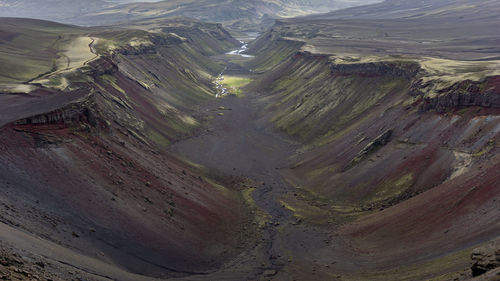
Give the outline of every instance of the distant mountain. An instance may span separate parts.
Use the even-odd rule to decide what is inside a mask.
[[[72,18],[80,15],[105,9],[111,6],[112,4],[106,1],[100,0],[87,0],[83,1],[77,0],[0,0],[0,17],[21,17],[62,21],[67,21]]]
[[[164,1],[142,0],[91,0],[87,1],[71,0],[0,0],[0,17],[26,17],[52,20],[66,23],[90,26],[105,25],[139,20],[172,17],[187,17],[209,22],[220,22],[230,29],[238,31],[260,31],[269,27],[274,22],[273,18],[283,18],[308,15],[314,13],[324,13],[335,10],[377,2],[380,0],[255,0],[251,1],[243,0],[170,0]]]
[[[153,3],[136,3],[109,8],[102,11],[87,14],[72,20],[76,23],[84,25],[101,25],[134,20],[151,19],[151,18],[180,16],[193,18],[204,21],[222,23],[228,28],[234,31],[261,31],[267,28],[273,23],[275,18],[302,16],[314,13],[324,13],[329,11],[372,3],[380,1],[376,0],[255,0],[251,1],[243,0],[200,0],[196,1],[192,0],[181,1],[177,0],[170,0]]]
[[[285,24],[287,33],[294,35],[301,34],[309,41],[322,41],[314,43],[317,48],[321,45],[322,51],[341,50],[349,53],[354,45],[358,47],[357,51],[372,54],[378,54],[382,52],[427,55],[457,59],[467,58],[472,59],[497,58],[500,50],[500,39],[498,35],[500,24],[498,17],[500,13],[500,2],[496,0],[477,1],[473,0],[424,0],[420,1],[406,0],[387,0],[380,3],[341,10],[319,15],[313,15],[300,18],[281,20]]]
[[[493,19],[498,17],[500,11],[500,7],[497,0],[485,0],[481,1],[461,0],[423,0],[419,1],[409,0],[385,0],[383,2],[365,6],[346,9],[332,12],[326,15],[326,18],[361,19],[391,19],[404,18],[408,19],[431,18],[454,18],[471,20],[475,18],[483,21],[489,18]]]
[[[158,2],[161,0],[109,0],[110,2],[124,4],[128,3],[132,3],[143,2],[143,3],[148,2]]]

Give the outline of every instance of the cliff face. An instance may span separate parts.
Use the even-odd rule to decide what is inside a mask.
[[[20,119],[11,123],[14,125],[34,125],[32,126],[42,125],[59,124],[68,125],[82,123],[88,123],[92,125],[96,125],[95,113],[94,113],[96,105],[95,102],[95,97],[92,89],[86,89],[89,91],[88,95],[65,106],[52,111]]]
[[[248,207],[240,193],[229,186],[220,186],[202,170],[172,156],[164,150],[168,144],[191,133],[201,120],[192,114],[196,105],[214,96],[212,77],[220,71],[220,66],[209,60],[208,55],[234,48],[238,42],[216,25],[205,27],[213,31],[205,33],[200,24],[188,37],[181,36],[178,28],[168,30],[167,34],[157,35],[134,31],[101,32],[92,35],[100,38],[95,47],[101,56],[86,64],[78,81],[71,81],[73,90],[65,92],[42,88],[25,96],[11,95],[23,99],[23,107],[30,108],[38,104],[38,110],[12,115],[0,129],[0,204],[2,225],[9,229],[23,229],[28,237],[43,237],[37,242],[42,248],[56,243],[60,245],[50,258],[57,258],[85,271],[121,276],[126,280],[134,280],[133,274],[158,277],[168,277],[201,274],[219,266],[242,250],[249,240],[235,234],[245,227],[245,233],[252,236]],[[114,264],[124,269],[111,269],[107,264]],[[67,279],[62,269],[58,278]],[[16,247],[23,247],[24,243],[17,241]]]
[[[453,111],[455,109],[476,106],[487,108],[500,108],[500,88],[499,86],[500,76],[486,77],[483,81],[472,81],[470,80],[460,81],[450,86],[443,89],[440,89],[435,97],[426,97],[420,89],[430,87],[429,84],[423,84],[421,80],[415,82],[412,88],[412,94],[423,99],[420,109],[424,111],[433,109],[439,112]]]

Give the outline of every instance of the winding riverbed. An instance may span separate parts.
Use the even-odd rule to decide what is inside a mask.
[[[191,277],[187,280],[333,280],[337,278],[335,265],[339,259],[333,245],[340,245],[332,242],[333,237],[329,230],[311,226],[302,222],[285,204],[286,200],[295,199],[299,192],[296,188],[290,185],[282,175],[280,167],[286,167],[290,158],[296,154],[300,144],[275,130],[267,118],[263,117],[263,109],[265,105],[264,93],[245,91],[244,95],[211,100],[200,110],[213,117],[203,133],[170,146],[172,152],[190,161],[204,166],[221,175],[250,179],[255,185],[250,197],[264,214],[259,220],[265,220],[258,241],[219,270],[203,276]],[[228,63],[228,67],[224,69],[216,79],[218,90],[217,97],[222,97],[229,94],[223,85],[225,74],[233,75],[228,58],[220,58]],[[246,48],[241,47],[238,51],[229,52],[240,57]],[[222,115],[213,108],[223,108],[227,110]]]
[[[227,67],[218,75],[218,76],[215,81],[217,91],[216,96],[216,98],[220,98],[225,96],[229,94],[229,90],[225,87],[223,82],[224,80],[224,72],[226,71]],[[242,41],[239,41],[243,44],[240,48],[227,53],[225,54],[229,55],[233,55],[238,56],[245,58],[253,58],[254,56],[246,54],[245,53],[248,49],[248,44]]]
[[[247,58],[250,58],[255,57],[244,53],[246,52],[248,48],[248,44],[242,41],[240,41],[243,45],[239,48],[241,49],[234,50],[230,52],[229,52],[226,54],[232,55],[236,55]]]

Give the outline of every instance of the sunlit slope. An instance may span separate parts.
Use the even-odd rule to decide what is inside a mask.
[[[64,49],[69,49],[73,39],[85,33],[83,29],[50,22],[24,19],[12,19],[4,18],[0,20],[0,56],[2,63],[0,66],[0,82],[25,82],[38,76],[56,69],[58,57],[64,52]],[[37,41],[37,45],[32,43]]]

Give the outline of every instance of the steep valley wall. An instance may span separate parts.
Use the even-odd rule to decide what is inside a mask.
[[[251,67],[265,70],[263,78],[254,84],[271,104],[263,111],[271,118],[274,126],[303,143],[306,148],[283,173],[299,190],[306,190],[309,196],[324,203],[302,208],[333,216],[345,216],[349,222],[338,231],[346,237],[349,250],[355,252],[361,264],[400,264],[425,261],[436,257],[458,252],[496,237],[500,231],[498,222],[500,190],[498,186],[500,159],[500,122],[498,76],[490,76],[477,81],[466,80],[454,82],[452,86],[442,87],[431,95],[428,90],[432,83],[443,83],[438,80],[422,83],[422,77],[428,76],[417,59],[385,58],[373,61],[349,61],[336,55],[316,54],[303,50],[304,43],[283,38],[271,31],[253,43],[251,51],[267,59],[255,62]],[[279,56],[285,49],[292,54],[284,58]],[[280,63],[268,66],[273,57]],[[290,210],[300,210],[300,202]]]
[[[183,30],[170,30],[164,35],[146,35],[153,43],[118,46],[101,53],[101,57],[89,63],[84,70],[87,82],[73,82],[77,90],[52,94],[74,96],[73,100],[61,102],[59,107],[34,115],[28,115],[4,125],[0,130],[0,184],[5,187],[0,190],[1,222],[9,227],[21,229],[30,235],[42,237],[40,245],[58,244],[78,254],[83,254],[95,262],[88,264],[78,264],[86,259],[78,259],[69,266],[101,274],[112,274],[102,263],[114,264],[128,272],[153,277],[169,277],[202,274],[216,268],[241,251],[254,233],[247,226],[251,220],[248,207],[240,193],[230,186],[222,186],[206,175],[204,170],[174,157],[165,151],[165,146],[192,133],[202,120],[194,115],[195,107],[214,95],[213,77],[222,68],[207,56],[235,48],[239,43],[217,25],[212,25],[208,33],[200,29],[193,29],[188,38],[172,34]],[[99,33],[103,44],[133,39],[136,34],[120,33]],[[246,238],[235,234],[241,231],[244,226]],[[63,253],[53,252],[48,258],[55,258]],[[61,270],[61,279],[70,278]]]

